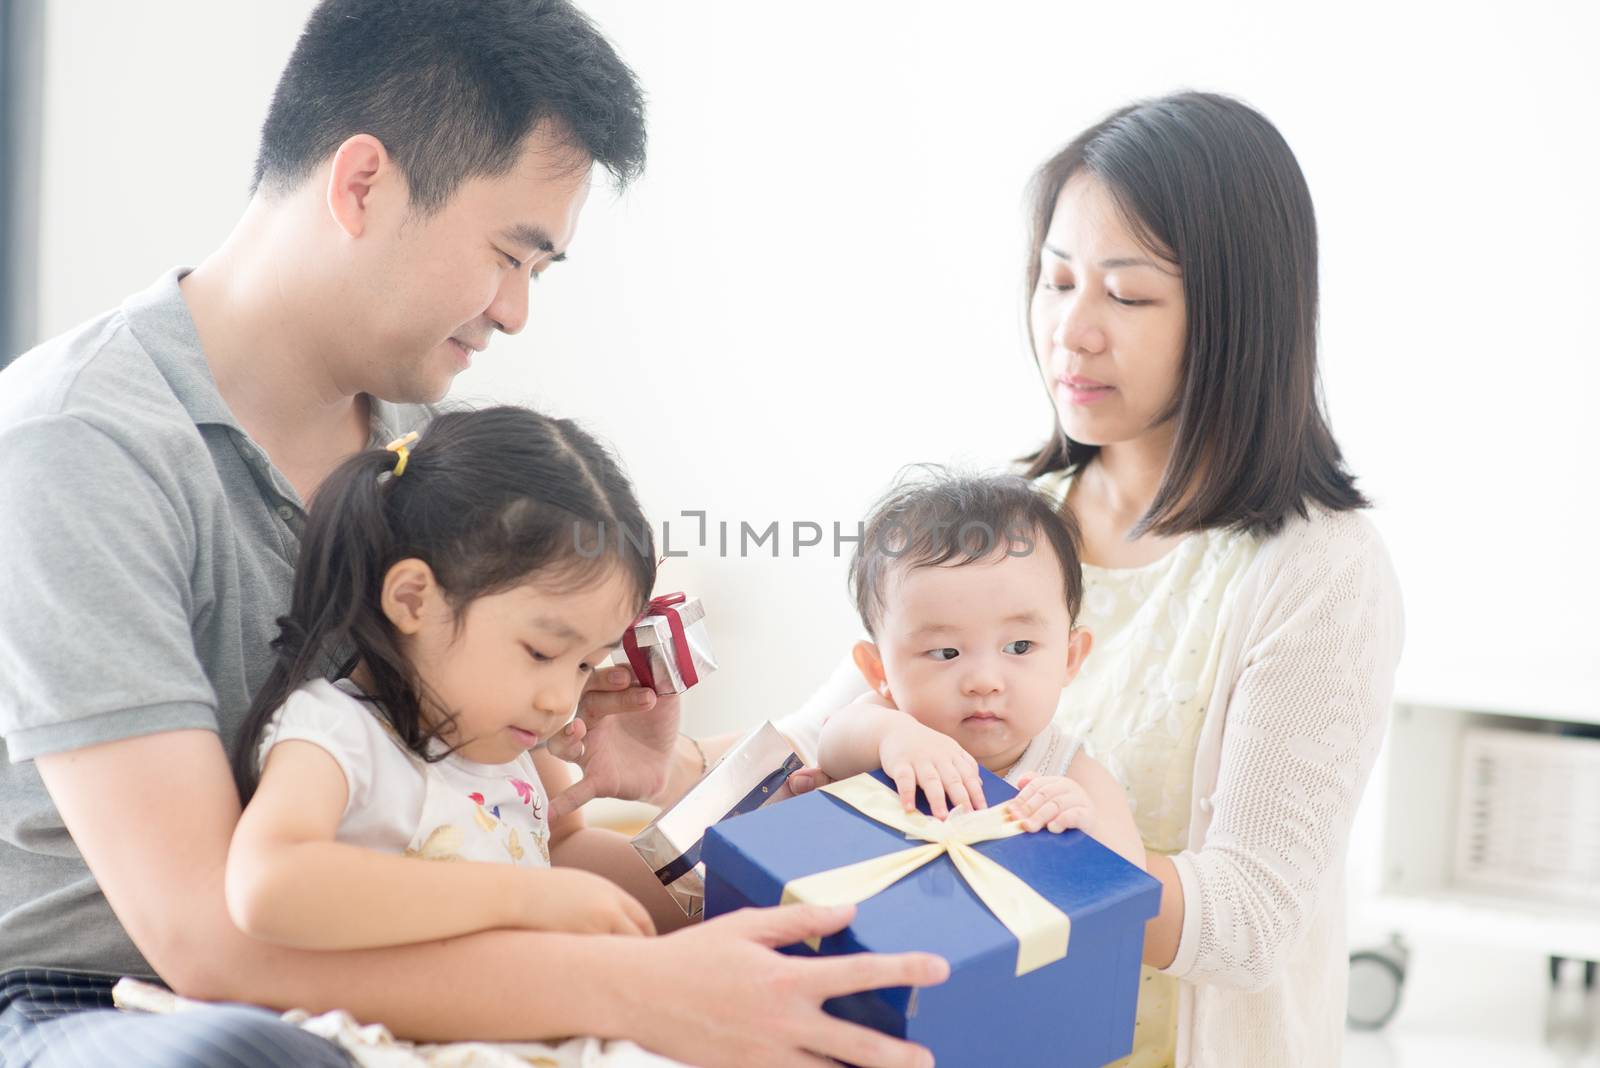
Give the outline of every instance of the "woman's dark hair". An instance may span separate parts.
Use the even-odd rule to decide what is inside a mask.
[[[291,606],[272,645],[277,659],[248,711],[233,762],[242,795],[248,799],[258,779],[257,748],[271,717],[298,686],[312,677],[342,677],[360,662],[371,676],[371,710],[389,724],[403,744],[423,759],[438,759],[432,742],[445,724],[427,722],[421,687],[380,604],[383,579],[394,562],[416,557],[429,565],[458,618],[473,599],[513,589],[536,573],[541,581],[574,590],[619,568],[631,585],[637,611],[644,609],[657,572],[653,534],[619,465],[593,437],[569,420],[550,418],[521,407],[504,406],[440,414],[419,434],[400,477],[391,475],[400,454],[383,448],[365,449],[337,467],[314,494],[297,562]]]
[[[1336,511],[1369,506],[1342,460],[1323,408],[1317,370],[1318,256],[1314,212],[1306,181],[1286,141],[1267,119],[1241,102],[1216,94],[1185,92],[1125,107],[1086,130],[1039,167],[1030,188],[1031,240],[1026,296],[1030,302],[1041,280],[1040,254],[1061,190],[1074,175],[1087,174],[1105,188],[1149,251],[1181,269],[1187,321],[1180,380],[1168,417],[1177,424],[1173,452],[1155,498],[1129,537],[1230,527],[1268,536],[1278,531],[1291,513],[1305,517],[1312,502]],[[1079,471],[1096,455],[1099,447],[1069,440],[1057,424],[1045,446],[1025,458],[1027,478],[1058,470]]]
[[[952,474],[937,465],[917,465],[907,469],[892,488],[873,507],[862,528],[850,566],[849,585],[865,630],[874,635],[884,610],[886,588],[891,574],[898,570],[946,565],[960,566],[990,559],[1001,552],[1020,557],[1039,550],[1041,540],[1053,553],[1062,571],[1062,595],[1071,619],[1077,618],[1083,593],[1079,530],[1070,512],[1059,508],[1022,478],[1014,475],[973,476]]]
[[[643,170],[646,142],[643,95],[634,75],[589,19],[566,0],[474,0],[462,4],[435,0],[323,0],[312,13],[278,83],[262,132],[252,191],[294,189],[347,139],[362,132],[379,138],[406,178],[412,205],[424,216],[443,206],[461,183],[472,177],[504,175],[518,161],[526,136],[544,120],[572,147],[611,172],[622,186]]]

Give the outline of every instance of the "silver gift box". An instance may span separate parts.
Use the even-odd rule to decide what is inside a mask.
[[[647,658],[657,694],[678,694],[687,690],[673,650],[673,639],[669,621],[664,616],[652,615],[642,620],[632,628],[640,653]],[[674,607],[682,621],[691,659],[698,677],[702,680],[717,669],[706,626],[704,609],[699,597],[692,597]],[[624,649],[619,645],[612,653],[611,662],[621,665],[629,663]]]
[[[662,813],[632,839],[633,846],[691,920],[701,918],[704,908],[704,867],[698,858],[706,829],[727,817],[754,810],[771,801],[779,788],[802,763],[787,740],[768,721],[739,740],[676,804]]]

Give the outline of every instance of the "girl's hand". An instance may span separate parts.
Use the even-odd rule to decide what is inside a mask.
[[[951,807],[986,808],[977,761],[952,738],[922,724],[907,714],[882,736],[879,748],[881,766],[894,782],[906,811],[915,810],[915,793],[920,786],[928,800],[934,818],[945,819]]]
[[[804,766],[793,772],[778,789],[773,796],[775,802],[803,795],[827,785],[834,781],[831,776],[814,766]]]
[[[648,801],[663,790],[678,737],[680,704],[678,695],[660,695],[638,684],[630,668],[624,665],[595,672],[580,701],[578,718],[551,741],[551,752],[582,767],[584,777],[551,800],[551,822],[571,813],[596,796]]]
[[[1053,833],[1061,833],[1069,829],[1078,829],[1092,835],[1096,809],[1088,793],[1076,780],[1062,776],[1035,776],[1029,773],[1019,780],[1020,793],[1007,804],[1007,813],[1018,820],[1026,831],[1046,829]]]
[[[582,869],[559,867],[528,871],[531,884],[520,905],[521,926],[527,929],[576,933],[649,936],[655,934],[654,925],[645,907],[631,895],[606,878]]]

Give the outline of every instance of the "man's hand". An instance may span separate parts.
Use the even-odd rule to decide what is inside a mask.
[[[908,714],[895,716],[894,725],[884,733],[879,745],[879,758],[883,769],[893,781],[906,811],[914,810],[916,790],[921,787],[934,818],[945,819],[951,807],[986,808],[977,761],[952,738],[920,723]]]
[[[818,1068],[841,1061],[869,1068],[931,1068],[934,1059],[926,1049],[824,1013],[824,1000],[871,989],[936,985],[949,977],[947,962],[928,954],[873,955],[861,954],[819,959],[782,955],[774,948],[839,931],[853,918],[855,908],[794,905],[769,909],[745,909],[660,938],[639,943],[635,953],[640,978],[623,989],[650,1010],[632,1013],[636,1041],[663,1055],[710,1068],[746,1068],[751,1065]]]
[[[580,702],[578,716],[568,728],[550,741],[550,752],[583,768],[583,778],[551,800],[550,819],[554,822],[597,797],[612,797],[632,800],[649,799],[662,792],[678,735],[680,704],[678,695],[660,695],[638,684],[630,668],[622,665],[595,672]]]

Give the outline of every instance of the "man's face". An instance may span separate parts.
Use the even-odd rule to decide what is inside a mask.
[[[353,304],[345,331],[347,392],[364,391],[394,402],[433,402],[445,396],[452,381],[497,333],[517,334],[529,318],[530,288],[545,269],[563,258],[589,191],[591,163],[574,150],[537,130],[528,139],[519,162],[505,176],[467,179],[441,209],[423,218],[412,212],[374,220],[370,242],[352,266],[358,278],[360,306],[369,310],[364,322]]]

